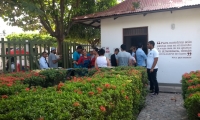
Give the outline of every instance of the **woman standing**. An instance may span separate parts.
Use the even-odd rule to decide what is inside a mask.
[[[109,59],[108,59],[104,56],[105,52],[105,50],[103,49],[101,49],[98,51],[99,55],[96,59],[95,64],[95,68],[101,68],[110,66],[110,62]]]
[[[98,48],[94,48],[93,51],[93,56],[91,58],[91,68],[95,67],[95,63],[96,59],[99,55],[98,54]]]

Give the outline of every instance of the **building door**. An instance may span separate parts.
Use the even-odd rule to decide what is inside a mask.
[[[143,49],[146,54],[148,53],[147,45],[148,41],[148,27],[140,27],[138,28],[124,28],[123,31],[123,43],[126,45],[127,51],[130,50],[131,47],[134,46],[137,48],[138,44],[141,43],[143,44]]]

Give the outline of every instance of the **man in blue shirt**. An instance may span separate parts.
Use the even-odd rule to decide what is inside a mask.
[[[41,58],[39,59],[40,69],[48,69],[49,67],[46,59],[47,55],[47,53],[45,52],[43,52]]]
[[[74,62],[73,60],[74,66],[74,68],[79,68],[78,64],[77,66],[78,62],[79,58],[80,58],[80,54],[82,53],[83,49],[83,47],[79,45],[76,50],[73,54],[73,58]]]
[[[145,62],[147,58],[147,57],[143,50],[142,51],[143,46],[140,42],[138,45],[138,50],[137,48],[136,54],[137,66],[147,67],[146,66],[146,62]]]

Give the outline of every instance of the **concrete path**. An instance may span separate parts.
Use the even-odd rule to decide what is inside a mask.
[[[173,87],[161,86],[159,95],[151,97],[153,96],[149,93],[146,98],[146,104],[142,111],[140,113],[137,120],[187,120],[187,114],[185,109],[183,105],[184,102],[183,101],[181,93],[181,87]]]

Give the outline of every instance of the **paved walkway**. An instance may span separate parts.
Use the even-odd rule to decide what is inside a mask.
[[[137,120],[187,120],[186,110],[185,109],[183,105],[183,101],[181,93],[176,94],[174,93],[159,93],[159,95],[157,96],[153,96],[153,98],[151,94],[149,94],[146,99],[146,104],[142,111],[140,113]]]

